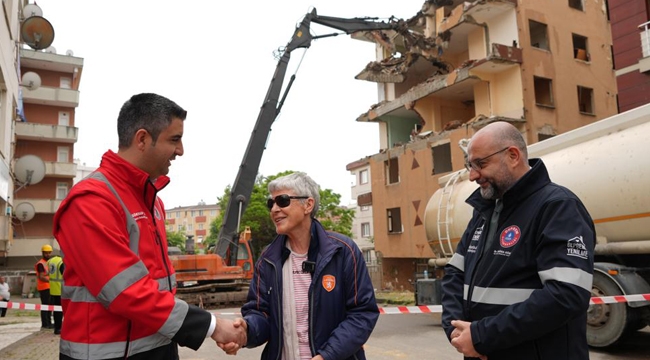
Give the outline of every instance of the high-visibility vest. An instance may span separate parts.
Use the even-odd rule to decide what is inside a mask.
[[[54,256],[47,261],[48,268],[50,287],[50,295],[61,296],[62,292],[63,276],[61,272],[61,266],[64,262],[60,256]]]
[[[42,258],[36,263],[35,268],[37,275],[36,279],[37,281],[37,289],[38,291],[45,290],[49,289],[50,285],[48,280],[45,281],[41,280],[39,276],[38,264],[42,264],[43,267],[45,272],[47,278],[48,268],[47,260],[43,258]]]

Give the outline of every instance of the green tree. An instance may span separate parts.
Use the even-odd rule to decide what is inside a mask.
[[[241,225],[242,229],[247,226],[251,228],[252,238],[251,245],[255,257],[259,256],[263,248],[269,244],[276,237],[275,226],[271,220],[265,203],[269,196],[268,187],[269,182],[279,177],[293,173],[295,171],[284,171],[272,176],[265,177],[260,174],[256,179],[249,203],[242,217]],[[330,189],[320,189],[321,202],[317,216],[325,228],[348,236],[352,236],[351,229],[354,210],[344,208],[339,205],[341,196]],[[219,215],[210,225],[210,234],[206,241],[211,246],[215,246],[223,220],[223,210]],[[218,198],[218,204],[222,210],[226,209],[231,192],[231,187],[229,184],[224,191],[224,195]]]
[[[178,247],[181,251],[183,253],[185,253],[185,241],[186,237],[184,233],[184,230],[178,230],[180,231],[172,232],[168,231],[166,232],[168,244],[170,246],[174,246]]]
[[[355,213],[353,209],[348,209],[344,207],[340,206],[340,201],[341,195],[333,192],[331,189],[322,189],[319,191],[320,197],[320,206],[317,215],[317,217],[325,229],[340,233],[352,238],[352,233],[351,231],[353,218]]]

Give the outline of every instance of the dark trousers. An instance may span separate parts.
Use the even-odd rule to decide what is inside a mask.
[[[63,315],[62,311],[55,311],[53,312],[54,324],[54,330],[56,331],[60,331],[62,326],[63,316]],[[59,295],[51,295],[50,293],[50,305],[61,305],[61,296]]]
[[[7,309],[8,308],[0,308],[0,317],[5,317]],[[0,302],[7,302],[10,300],[8,299],[0,298]]]
[[[52,326],[52,320],[51,322],[52,312],[50,311],[41,311],[41,317],[42,327],[49,328],[53,327]],[[40,297],[42,306],[43,305],[50,305],[50,294],[49,289],[44,289],[46,290],[39,290]]]

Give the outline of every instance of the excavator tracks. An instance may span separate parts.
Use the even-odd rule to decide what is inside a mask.
[[[245,303],[248,290],[248,284],[237,284],[240,286],[225,286],[225,284],[207,284],[198,286],[177,288],[176,297],[188,303],[202,308],[211,309],[230,307],[240,307]]]

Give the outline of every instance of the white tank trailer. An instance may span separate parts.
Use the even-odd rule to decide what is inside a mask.
[[[595,223],[597,234],[597,241],[592,296],[604,296],[646,294],[650,293],[650,105],[645,105],[529,146],[529,156],[542,158],[550,174],[551,180],[572,190],[584,203]],[[464,201],[478,186],[468,180],[468,171],[463,170],[441,178],[440,188],[428,202],[424,220],[428,241],[437,258],[429,260],[429,265],[435,267],[444,266],[452,254],[472,215],[472,208]],[[588,312],[588,343],[594,347],[606,347],[616,344],[628,333],[650,325],[650,303],[645,301],[591,305]]]

